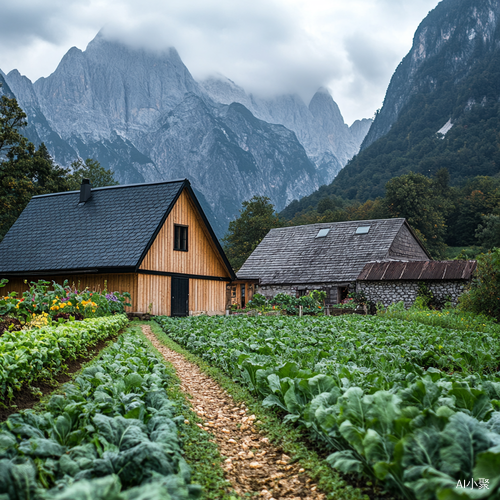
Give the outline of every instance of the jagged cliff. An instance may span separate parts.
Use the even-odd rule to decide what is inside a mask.
[[[499,40],[498,23],[500,12],[500,3],[496,0],[443,0],[421,23],[415,33],[412,48],[399,65],[390,81],[383,104],[363,142],[361,149],[366,148],[389,131],[412,96],[422,92],[433,92],[439,89],[445,80],[451,77],[456,85],[477,68],[477,63],[487,54],[498,49]]]
[[[344,168],[334,180],[327,191],[331,194],[362,201],[384,195],[386,182],[392,178],[413,171],[432,177],[440,168],[448,168],[452,184],[464,183],[469,178],[480,175],[494,176],[500,174],[500,149],[496,138],[500,132],[500,3],[492,0],[443,0],[422,22],[416,32],[412,48],[396,70],[387,91],[384,103],[364,140],[361,151]]]
[[[415,34],[412,48],[396,69],[387,91],[383,107],[377,115],[364,140],[361,151],[343,168],[331,184],[304,198],[287,210],[287,216],[291,217],[309,206],[316,206],[322,198],[337,196],[362,201],[385,195],[385,185],[392,178],[413,171],[431,177],[443,168],[448,168],[451,184],[459,185],[476,176],[500,176],[500,148],[498,139],[500,132],[500,3],[492,0],[443,0],[421,23]]]

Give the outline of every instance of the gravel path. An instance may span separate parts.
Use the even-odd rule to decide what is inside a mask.
[[[165,359],[173,365],[181,382],[181,389],[192,396],[191,402],[194,410],[205,422],[197,425],[204,429],[211,432],[223,456],[227,457],[224,464],[225,476],[239,495],[256,491],[264,500],[323,500],[325,495],[316,490],[316,486],[297,463],[289,464],[290,458],[257,431],[253,425],[256,416],[249,415],[245,405],[235,405],[233,399],[218,384],[179,354],[162,345],[154,335],[148,325],[143,325],[143,332]]]

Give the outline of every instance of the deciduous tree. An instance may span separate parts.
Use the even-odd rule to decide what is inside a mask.
[[[251,200],[243,202],[239,217],[233,221],[230,222],[228,231],[223,240],[225,251],[234,269],[238,270],[243,264],[252,252],[272,228],[281,227],[285,224],[279,218],[272,205],[268,197],[258,196],[254,196]]]
[[[20,129],[26,125],[26,116],[15,99],[2,96],[0,102],[0,239],[2,239],[30,200],[32,196],[48,193],[68,190],[67,170],[60,167],[53,162],[43,142],[38,149],[20,133]]]
[[[78,159],[71,164],[72,172],[69,177],[70,186],[73,191],[79,189],[83,178],[89,178],[93,188],[94,187],[99,187],[110,186],[119,184],[114,178],[113,172],[102,167],[98,161],[88,158],[84,161]]]
[[[441,195],[447,186],[442,186],[446,180],[442,174],[433,180],[421,174],[411,172],[392,179],[386,184],[386,196],[385,200],[389,211],[393,217],[405,217],[423,240],[428,250],[436,257],[441,257],[446,247],[444,241],[447,226],[445,222],[448,214],[452,208],[447,197]]]

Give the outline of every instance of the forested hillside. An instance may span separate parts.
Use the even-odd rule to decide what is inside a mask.
[[[466,181],[477,176],[498,176],[500,171],[500,13],[500,4],[491,0],[444,0],[422,21],[415,34],[412,49],[396,69],[388,88],[382,109],[378,111],[359,154],[353,158],[331,183],[287,209],[287,216],[293,216],[290,210],[297,212],[317,203],[324,196],[340,196],[345,199],[363,202],[384,195],[385,184],[392,178],[412,171],[430,177],[443,168],[448,168],[451,186],[463,186]]]
[[[477,70],[457,86],[452,77],[443,82],[437,92],[421,92],[414,96],[402,111],[398,120],[387,134],[354,157],[331,184],[328,193],[362,201],[384,194],[384,185],[392,177],[413,171],[429,176],[434,174],[442,167],[448,168],[452,183],[457,185],[476,175],[494,176],[500,173],[500,105],[498,99],[500,95],[500,51],[496,51],[478,64]],[[444,135],[436,132],[447,123],[448,116],[454,126]],[[438,58],[435,63],[438,67],[440,63]]]

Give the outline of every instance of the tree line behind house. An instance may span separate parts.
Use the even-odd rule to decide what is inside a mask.
[[[302,201],[294,201],[278,215],[268,198],[258,197],[243,203],[239,218],[231,222],[224,241],[226,253],[235,269],[239,269],[245,261],[271,228],[309,224],[405,217],[434,258],[470,258],[495,247],[500,247],[500,177],[477,176],[458,186],[450,186],[448,169],[442,169],[432,178],[411,172],[392,179],[387,183],[385,196],[361,203],[344,199],[338,196],[319,196],[308,200],[308,205]]]

